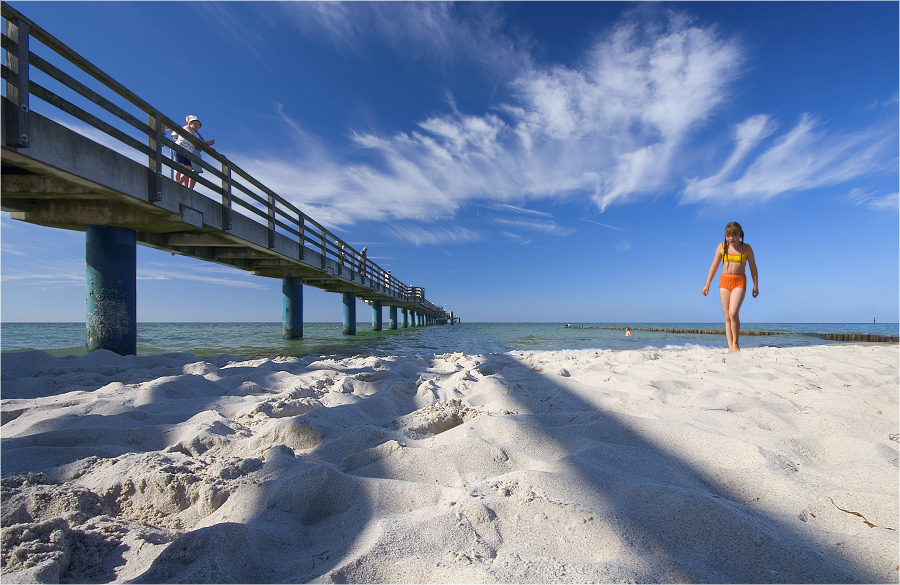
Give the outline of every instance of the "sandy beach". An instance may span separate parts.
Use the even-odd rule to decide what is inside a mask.
[[[223,355],[201,360],[188,353],[126,358],[102,350],[82,357],[56,358],[40,351],[2,354],[2,582],[378,583],[791,582],[898,582],[898,345],[852,344],[790,348],[759,347],[736,354],[711,349],[541,352],[485,355],[247,359]]]

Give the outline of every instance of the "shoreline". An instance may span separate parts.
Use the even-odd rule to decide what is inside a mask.
[[[138,331],[138,356],[182,351],[207,356],[223,353],[252,356],[325,354],[350,355],[396,355],[408,353],[441,353],[459,351],[478,353],[517,350],[661,348],[666,347],[725,347],[725,336],[719,323],[635,323],[634,338],[622,335],[626,323],[595,323],[573,324],[582,327],[611,327],[607,330],[564,328],[565,323],[464,323],[457,326],[432,327],[374,331],[361,324],[355,336],[343,336],[340,324],[307,323],[302,340],[282,340],[281,323],[210,323],[204,324],[152,323],[140,325]],[[898,325],[757,323],[744,325],[745,332],[752,330],[779,333],[775,335],[745,335],[742,346],[747,348],[765,345],[802,346],[851,341],[881,342],[882,337],[898,336]],[[58,355],[84,354],[84,323],[58,324],[6,324],[2,326],[3,352],[37,348]],[[713,334],[687,333],[669,333],[663,331],[705,331]]]

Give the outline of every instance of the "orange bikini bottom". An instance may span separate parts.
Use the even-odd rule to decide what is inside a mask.
[[[726,289],[732,291],[737,288],[742,288],[746,290],[746,274],[727,274],[723,273],[720,278],[719,289]]]

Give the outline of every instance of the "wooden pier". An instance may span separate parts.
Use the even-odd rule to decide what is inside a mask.
[[[170,119],[7,4],[2,2],[5,95],[2,99],[2,208],[14,219],[50,227],[86,231],[87,293],[87,349],[105,348],[124,354],[136,353],[135,246],[139,244],[244,270],[263,277],[283,279],[283,335],[288,338],[302,337],[302,293],[304,285],[343,295],[344,333],[355,334],[357,297],[373,306],[373,328],[381,330],[383,305],[390,309],[390,328],[453,323],[453,315],[427,300],[423,288],[402,282],[218,152],[185,132],[181,124]],[[55,121],[65,119],[101,132],[112,149]],[[190,176],[214,197],[191,190],[168,177],[174,170]],[[181,154],[203,169],[202,174],[185,169],[170,158],[172,152]],[[173,132],[184,137],[203,154],[202,158],[174,143]],[[113,94],[121,105],[103,96]],[[79,81],[86,73],[90,81]]]

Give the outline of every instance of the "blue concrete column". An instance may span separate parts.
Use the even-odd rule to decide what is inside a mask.
[[[343,295],[343,335],[356,335],[356,294],[351,292],[345,292]]]
[[[136,355],[136,231],[128,228],[88,225],[86,229],[86,345],[87,351],[106,349],[122,355]]]
[[[286,277],[282,279],[282,313],[283,339],[299,339],[303,337],[303,279],[298,277]]]
[[[373,331],[381,331],[383,326],[382,305],[381,301],[372,301],[372,327]]]
[[[407,308],[403,308],[402,310],[401,308],[402,320],[402,327],[406,329],[409,325],[408,309]]]
[[[389,329],[394,330],[398,329],[397,322],[397,306],[389,306]]]

